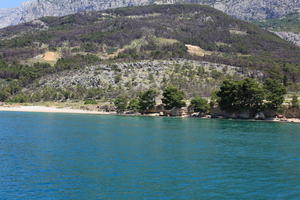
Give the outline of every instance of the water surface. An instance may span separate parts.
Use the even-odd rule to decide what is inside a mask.
[[[183,119],[169,118],[134,117],[106,116],[70,114],[0,112],[0,199],[42,199],[77,200],[112,199],[120,200],[125,199],[134,200],[147,199],[203,199],[207,200],[218,199],[288,199],[296,200],[300,199],[300,124],[255,122],[220,120]]]

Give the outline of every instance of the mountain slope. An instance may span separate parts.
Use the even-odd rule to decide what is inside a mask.
[[[19,7],[12,9],[0,10],[0,27],[17,24],[30,21],[45,16],[62,16],[83,11],[93,11],[102,10],[110,8],[114,8],[132,6],[136,6],[158,4],[194,3],[209,5],[227,13],[238,18],[250,20],[251,19],[262,19],[280,17],[295,11],[295,8],[300,8],[300,0],[50,0],[29,0]]]
[[[120,63],[130,62],[133,66],[144,67],[140,62],[147,60],[176,60],[180,59],[199,62],[189,71],[189,61],[182,65],[177,73],[198,81],[192,82],[184,82],[190,85],[197,85],[201,76],[205,83],[210,81],[213,76],[216,84],[228,75],[233,76],[237,73],[225,74],[226,69],[232,68],[242,76],[249,76],[262,80],[268,76],[282,81],[286,84],[294,85],[300,83],[300,48],[281,39],[276,35],[247,22],[236,19],[208,6],[190,5],[167,5],[124,8],[95,12],[79,13],[62,17],[45,17],[26,24],[10,27],[0,30],[0,88],[12,84],[18,84],[18,89],[8,89],[14,94],[22,88],[33,87],[32,91],[42,87],[46,84],[57,87],[47,81],[47,77],[59,77],[77,74],[77,80],[69,79],[72,83],[66,85],[77,87],[81,85],[88,87],[101,88],[101,76],[85,85],[83,81],[88,79],[83,77],[86,67],[97,66],[91,68],[95,76],[105,70],[114,72],[112,84],[106,88],[108,93],[117,90],[112,90],[115,86],[122,90],[117,83],[128,84],[122,81],[122,77],[128,77],[126,70],[120,70]],[[152,74],[148,74],[149,79],[155,79],[160,71],[154,70]],[[211,63],[226,65],[222,70],[214,71],[216,65]],[[168,74],[164,83],[168,83],[171,79]],[[205,66],[209,69],[205,72],[200,68]],[[131,82],[137,87],[143,83]],[[192,93],[192,88],[188,88],[186,93]],[[102,67],[105,63],[110,67]],[[176,62],[173,66],[176,72]],[[175,81],[171,83],[180,83],[180,81]],[[205,73],[211,74],[206,77]],[[154,65],[160,67],[159,63]],[[64,84],[58,86],[64,87]]]
[[[169,5],[138,7],[109,10],[98,12],[80,13],[63,17],[47,17],[36,20],[30,23],[10,27],[0,30],[1,41],[0,42],[0,50],[5,60],[9,62],[15,59],[15,55],[11,55],[7,52],[13,51],[22,58],[30,58],[30,52],[33,54],[44,52],[47,45],[49,50],[58,48],[67,47],[74,51],[82,51],[103,54],[116,51],[119,53],[124,53],[126,49],[139,49],[139,52],[147,52],[152,49],[155,50],[155,45],[159,42],[177,46],[179,48],[169,49],[174,53],[179,53],[173,56],[185,55],[185,47],[180,44],[189,45],[190,50],[194,49],[203,50],[207,56],[226,54],[236,55],[240,54],[243,59],[253,56],[259,57],[266,55],[277,60],[293,63],[299,62],[298,54],[300,49],[278,38],[273,34],[249,23],[235,19],[226,15],[221,12],[207,6],[200,6],[192,5]],[[159,38],[171,39],[160,41]],[[163,55],[170,58],[173,55]],[[167,49],[159,49],[162,51],[167,51]],[[146,54],[143,56],[154,56]]]
[[[281,18],[271,19],[260,21],[255,23],[261,27],[276,33],[277,35],[286,40],[296,44],[296,45],[300,46],[300,12],[296,12],[288,15]]]

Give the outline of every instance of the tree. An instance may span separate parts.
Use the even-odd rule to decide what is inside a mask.
[[[214,108],[217,102],[217,98],[218,99],[216,91],[214,91],[213,93],[212,91],[211,98],[209,104],[211,110]]]
[[[288,79],[287,75],[284,75],[283,78],[283,84],[286,88],[288,85]]]
[[[129,101],[128,109],[132,111],[136,112],[140,110],[140,103],[138,99],[134,98],[135,99],[131,99],[130,103]]]
[[[3,101],[7,100],[8,96],[7,92],[3,91],[0,91],[0,102],[5,102]]]
[[[194,110],[194,112],[206,113],[209,109],[209,105],[207,100],[200,97],[197,97],[191,100],[190,109],[193,110]]]
[[[291,105],[292,103],[292,108],[299,108],[300,106],[299,102],[298,97],[297,95],[293,95],[292,98]]]
[[[287,93],[285,88],[284,85],[277,81],[273,79],[267,79],[264,84],[264,86],[266,97],[267,102],[266,104],[267,108],[271,109],[276,110],[281,106],[284,101],[284,95]]]
[[[184,96],[184,92],[173,86],[170,86],[166,87],[163,93],[163,97],[162,101],[165,105],[167,109],[178,108],[180,108],[186,105],[184,101],[183,101],[185,94]]]
[[[144,92],[139,95],[139,105],[141,110],[144,111],[151,109],[153,109],[156,103],[155,99],[158,95],[158,92],[157,91],[153,89],[150,89]]]
[[[128,101],[127,98],[123,97],[119,97],[115,99],[114,103],[116,107],[117,112],[119,113],[123,113],[127,108]]]
[[[240,81],[228,80],[223,81],[219,92],[217,92],[219,106],[223,110],[231,112],[239,112],[244,111],[255,112],[259,111],[262,107],[264,98],[264,90],[255,80],[250,78],[245,79]]]
[[[260,110],[262,108],[264,97],[264,91],[262,87],[253,79],[249,78],[246,78],[240,82],[239,93],[240,106],[241,110],[247,110],[252,112],[256,112]]]

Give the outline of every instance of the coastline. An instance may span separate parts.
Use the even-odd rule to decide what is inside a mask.
[[[40,106],[36,105],[32,106],[18,105],[4,105],[0,106],[0,112],[26,112],[47,113],[56,113],[77,114],[82,114],[103,115],[110,115],[131,116],[148,116],[155,117],[158,115],[154,115],[150,114],[148,115],[122,114],[118,114],[115,112],[106,112],[96,111],[86,110],[68,107],[64,107],[44,106]],[[273,119],[257,120],[252,119],[244,120],[242,121],[254,121],[273,122],[300,123],[300,118],[281,118],[283,119],[275,118],[271,118]],[[230,120],[240,120],[238,119],[227,119]],[[208,118],[203,118],[206,119],[210,119]]]
[[[16,112],[32,112],[51,113],[61,113],[80,114],[88,114],[109,115],[113,115],[117,113],[113,112],[108,112],[92,111],[80,109],[68,108],[49,107],[47,106],[0,106],[0,113],[1,111]]]

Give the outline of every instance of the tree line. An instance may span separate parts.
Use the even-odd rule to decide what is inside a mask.
[[[191,99],[188,108],[189,112],[194,112],[202,114],[206,114],[216,107],[228,113],[234,113],[249,112],[251,117],[252,116],[259,112],[270,111],[277,112],[281,110],[285,99],[285,96],[287,92],[285,86],[280,82],[272,79],[268,79],[262,84],[251,78],[247,78],[242,80],[236,80],[230,79],[224,80],[219,89],[211,98],[210,101],[200,97],[195,97]],[[136,98],[131,99],[123,96],[116,98],[114,102],[117,112],[122,113],[126,111],[129,111],[145,113],[155,108],[156,104],[156,99],[159,95],[158,91],[154,89],[150,89],[144,92],[143,92]],[[162,104],[165,110],[178,109],[188,106],[187,105],[184,92],[178,88],[171,86],[164,87],[162,94]],[[298,98],[295,94],[292,98],[291,105],[292,108],[299,108],[299,103]]]

